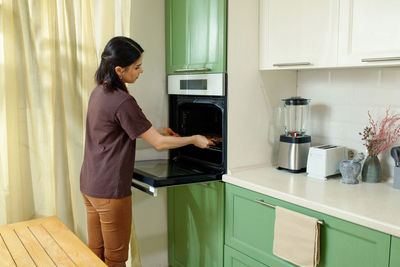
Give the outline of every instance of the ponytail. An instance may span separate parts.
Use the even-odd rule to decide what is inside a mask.
[[[138,60],[144,51],[142,47],[132,39],[122,36],[118,36],[113,38],[107,43],[101,56],[101,61],[99,66],[95,74],[95,79],[98,85],[102,85],[110,91],[119,90],[123,90],[127,91],[125,83],[120,79],[115,71],[115,67],[119,66],[124,68],[132,64]]]

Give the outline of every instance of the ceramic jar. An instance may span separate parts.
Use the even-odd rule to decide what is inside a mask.
[[[368,155],[364,163],[361,174],[363,182],[376,183],[380,182],[382,178],[382,170],[380,162],[378,157],[376,156],[372,156]]]

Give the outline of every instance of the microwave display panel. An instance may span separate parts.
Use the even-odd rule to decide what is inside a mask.
[[[180,89],[183,90],[207,90],[207,79],[192,79],[188,80],[180,80]]]

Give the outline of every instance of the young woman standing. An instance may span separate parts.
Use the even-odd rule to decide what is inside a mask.
[[[128,256],[128,249],[130,237],[132,215],[131,198],[131,181],[134,168],[136,138],[142,138],[158,150],[170,149],[192,144],[200,148],[206,148],[213,143],[205,137],[200,135],[181,137],[168,128],[161,128],[155,129],[145,116],[134,98],[129,94],[125,83],[134,83],[142,72],[143,49],[139,44],[127,37],[114,37],[107,44],[101,56],[101,62],[95,76],[97,84],[90,97],[87,114],[85,148],[84,157],[80,179],[80,186],[86,207],[87,215],[89,248],[109,266],[124,266]]]

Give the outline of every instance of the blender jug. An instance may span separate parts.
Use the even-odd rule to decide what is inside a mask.
[[[278,160],[278,169],[284,170],[295,173],[306,171],[308,152],[311,142],[311,136],[306,135],[307,129],[307,124],[309,109],[309,105],[310,99],[303,98],[298,96],[285,99],[281,99],[284,103],[283,109],[284,121],[284,132],[280,137]]]
[[[299,97],[292,97],[287,99],[283,99],[284,103],[283,111],[285,120],[284,127],[285,131],[285,135],[293,137],[305,135],[306,131],[309,108],[310,99],[307,99]]]

